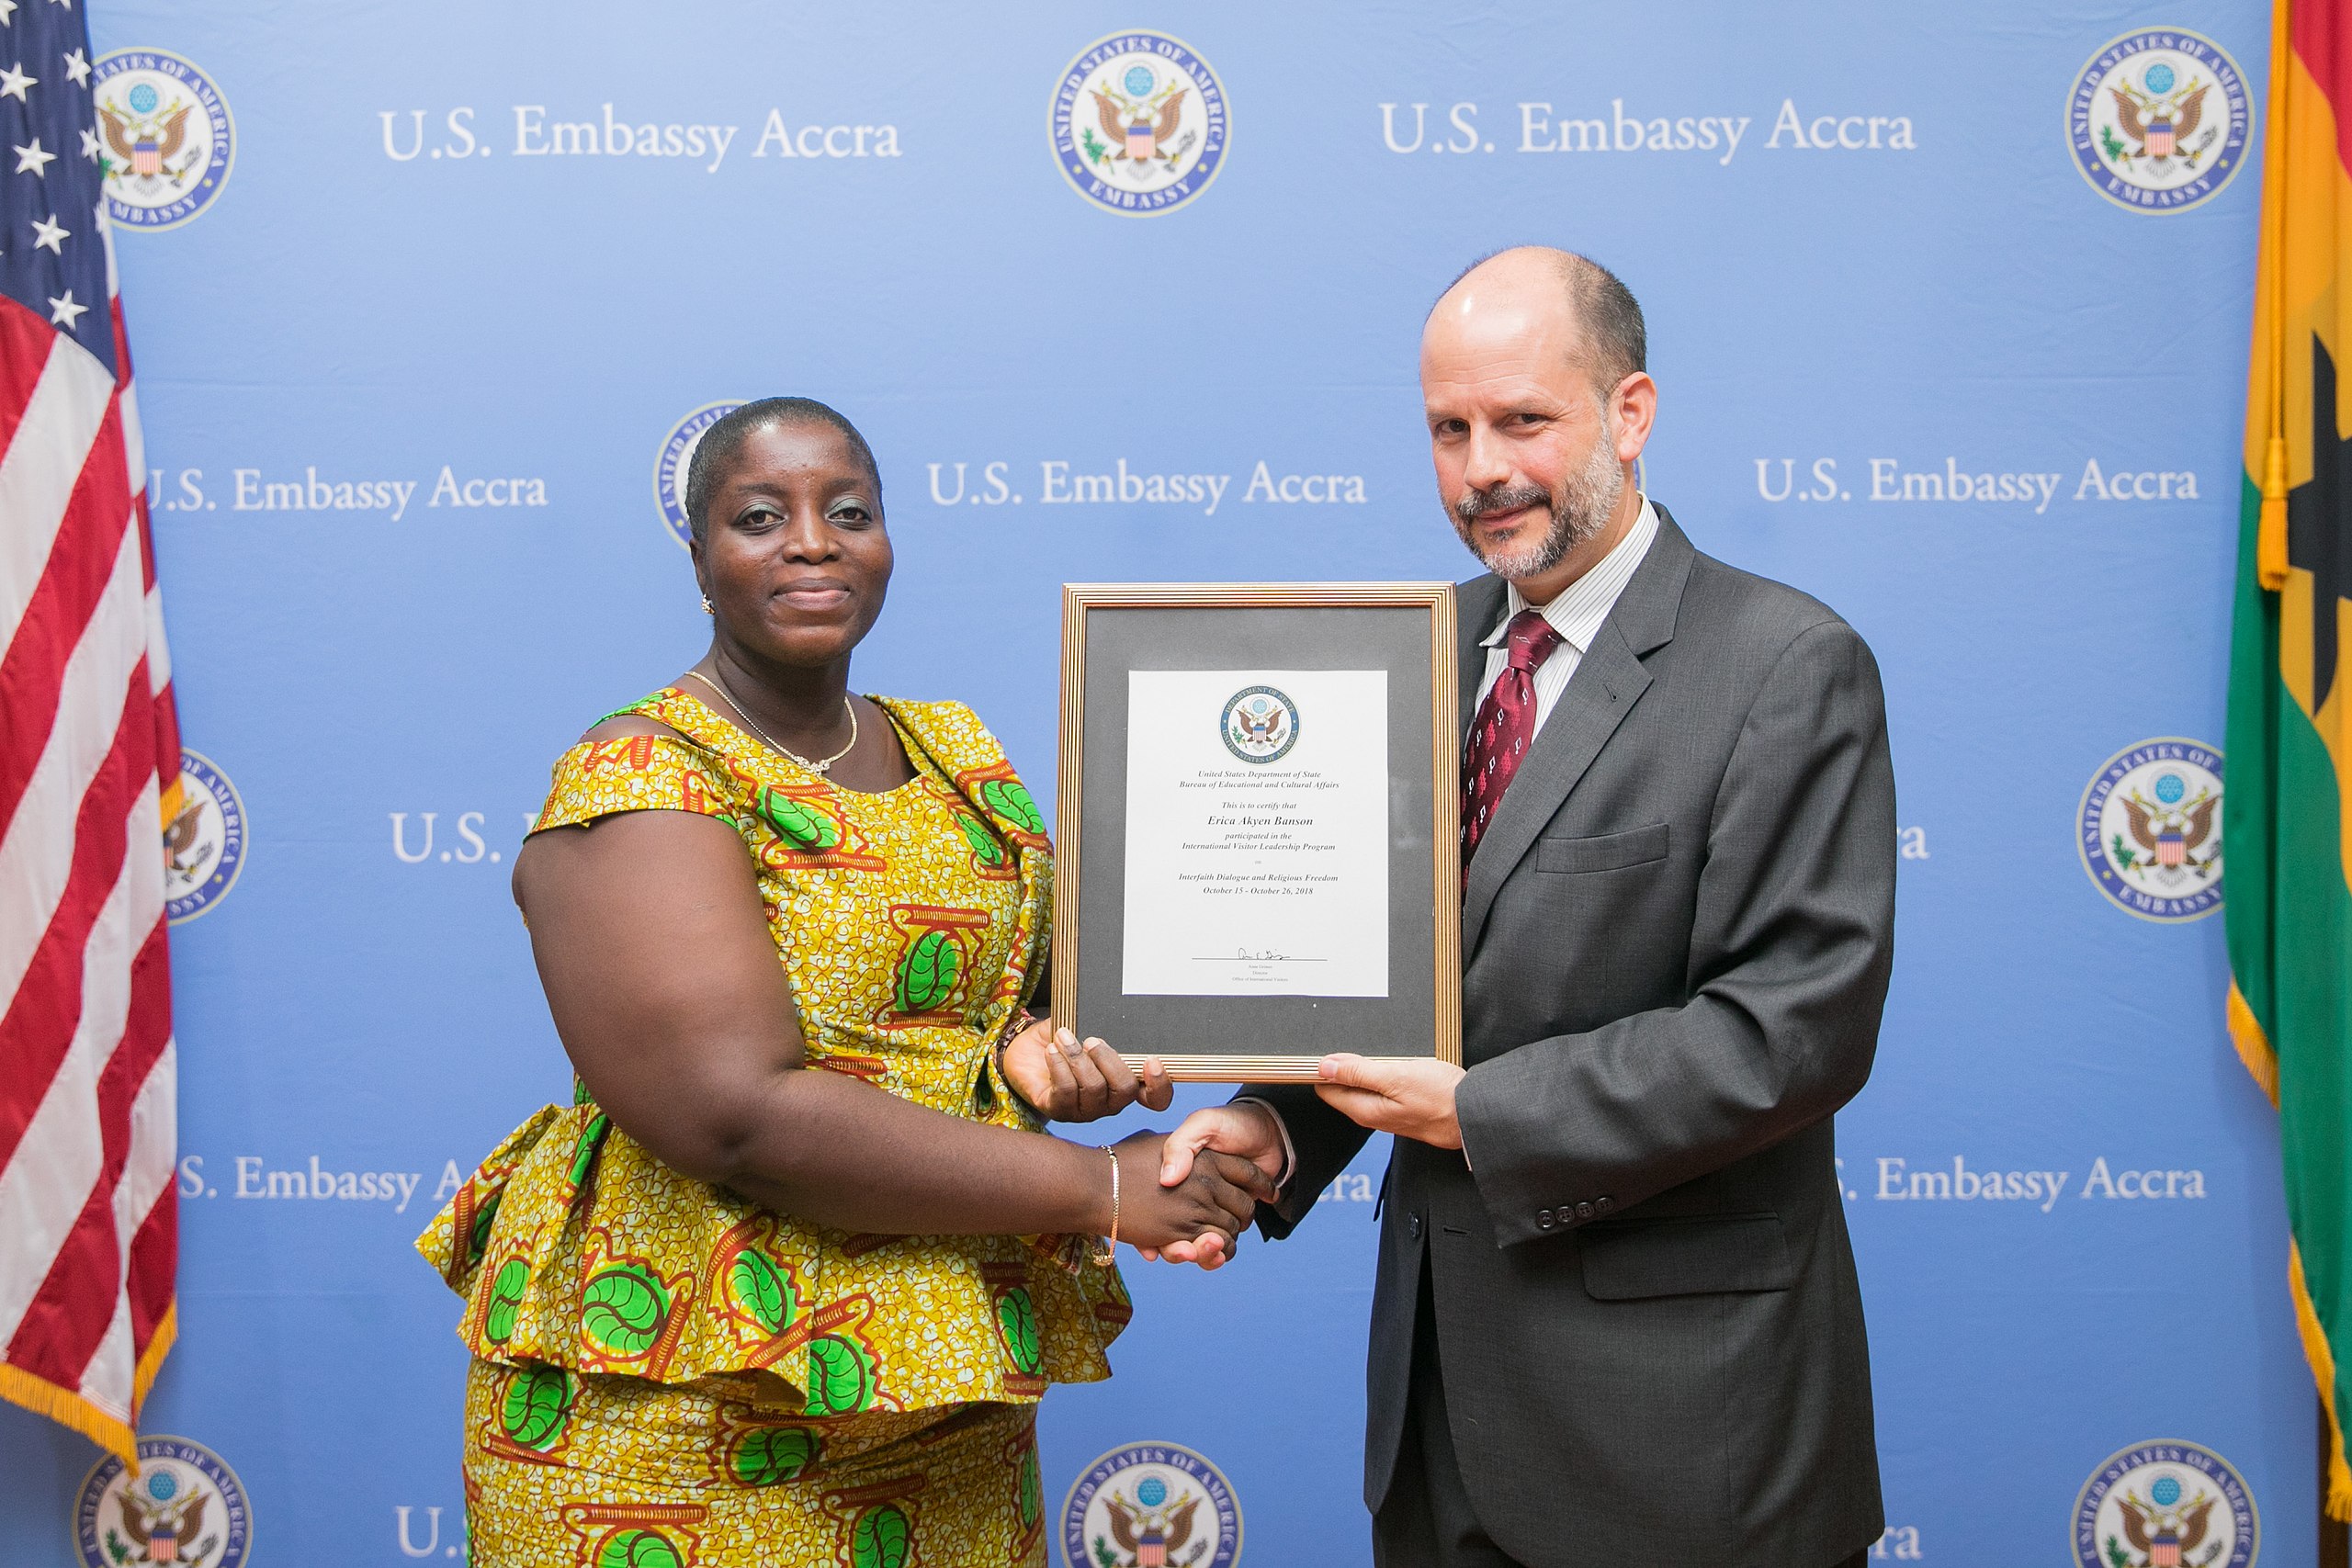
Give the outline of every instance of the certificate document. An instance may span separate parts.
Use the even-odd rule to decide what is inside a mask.
[[[1389,994],[1389,800],[1387,671],[1129,671],[1123,987],[1126,996],[1282,996],[1385,998]]]

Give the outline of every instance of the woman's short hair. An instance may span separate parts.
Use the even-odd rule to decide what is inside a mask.
[[[822,424],[839,433],[865,464],[875,488],[875,505],[879,511],[881,484],[877,465],[866,439],[846,417],[825,403],[803,397],[772,397],[746,403],[716,421],[704,433],[689,462],[684,500],[691,532],[697,542],[705,536],[711,491],[752,433],[771,425]]]

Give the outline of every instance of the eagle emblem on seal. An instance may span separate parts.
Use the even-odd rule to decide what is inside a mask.
[[[2144,156],[2159,170],[2175,158],[2192,170],[2219,134],[2219,128],[2207,128],[2203,136],[2191,143],[2203,120],[2206,99],[2212,85],[2192,74],[2184,84],[2171,65],[2160,62],[2149,66],[2137,85],[2127,77],[2111,82],[2107,90],[2115,107],[2115,126],[2102,129],[2102,141],[2109,157],[2119,164]]]
[[[1234,720],[1238,739],[1244,746],[1272,748],[1283,739],[1288,716],[1283,709],[1261,705],[1267,711],[1252,712],[1246,708],[1236,709]]]
[[[118,1563],[175,1564],[184,1568],[202,1562],[217,1543],[217,1538],[207,1538],[199,1543],[191,1540],[202,1529],[209,1494],[201,1488],[191,1488],[175,1498],[168,1488],[161,1497],[143,1495],[141,1487],[127,1487],[118,1495],[121,1533],[131,1542],[129,1550],[108,1551]],[[109,1549],[119,1545],[109,1531]]]
[[[2192,796],[2185,796],[2175,774],[2157,780],[2156,798],[2152,799],[2134,789],[2120,796],[2129,834],[2137,849],[2124,843],[2120,832],[2113,848],[2115,858],[2126,870],[2143,861],[2165,872],[2188,871],[2201,877],[2211,870],[2213,857],[2197,855],[2212,837],[2221,795],[2201,788]]]
[[[2187,1506],[2165,1506],[2129,1494],[2119,1499],[2125,1540],[2143,1556],[2129,1568],[2179,1568],[2183,1564],[2201,1564],[2218,1553],[2197,1559],[2189,1556],[2205,1540],[2216,1497],[2204,1493]],[[2176,1483],[2173,1488],[2177,1505],[2180,1488]]]
[[[136,176],[150,179],[167,175],[175,186],[185,180],[188,168],[171,169],[170,164],[181,152],[187,137],[187,118],[197,106],[191,101],[185,101],[158,112],[145,115],[123,110],[104,103],[98,106],[107,142]]]
[[[173,873],[183,877],[191,876],[202,857],[203,846],[200,841],[203,824],[204,798],[193,795],[164,829],[164,842],[168,867]]]
[[[1112,1538],[1127,1555],[1132,1568],[1162,1568],[1178,1560],[1172,1556],[1191,1540],[1195,1513],[1202,1500],[1198,1495],[1190,1495],[1171,1508],[1147,1505],[1139,1495],[1132,1504],[1114,1495],[1106,1499]],[[1167,1494],[1164,1483],[1159,1485],[1160,1501],[1165,1504]]]
[[[1182,83],[1170,83],[1158,93],[1142,99],[1131,99],[1109,85],[1090,89],[1097,107],[1098,120],[1112,147],[1110,162],[1146,164],[1157,159],[1171,168],[1190,147],[1192,138],[1176,139],[1184,98],[1191,89]]]

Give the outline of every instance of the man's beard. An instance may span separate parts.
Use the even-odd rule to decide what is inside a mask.
[[[1611,432],[1604,426],[1581,470],[1566,478],[1555,495],[1538,487],[1504,485],[1466,492],[1450,508],[1450,516],[1462,541],[1489,570],[1510,581],[1523,581],[1551,570],[1574,549],[1604,532],[1623,497],[1625,477],[1615,453]],[[1548,506],[1553,525],[1544,537],[1524,545],[1485,547],[1478,542],[1474,523],[1487,513],[1541,504]]]

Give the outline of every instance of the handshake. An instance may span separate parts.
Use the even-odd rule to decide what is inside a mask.
[[[1117,1233],[1148,1258],[1215,1269],[1229,1260],[1259,1202],[1272,1205],[1294,1173],[1284,1125],[1272,1104],[1246,1098],[1191,1113],[1173,1133],[1138,1132],[1114,1146],[1121,1178]],[[1000,1059],[1006,1081],[1048,1121],[1090,1122],[1136,1104],[1164,1111],[1172,1101],[1174,1085],[1156,1058],[1148,1058],[1140,1077],[1101,1039],[1080,1042],[1071,1032],[1041,1019],[1005,1043]],[[1376,1059],[1339,1053],[1321,1060],[1316,1091],[1320,1100],[1361,1125],[1450,1149],[1463,1146],[1453,1100],[1464,1069],[1440,1061]]]

